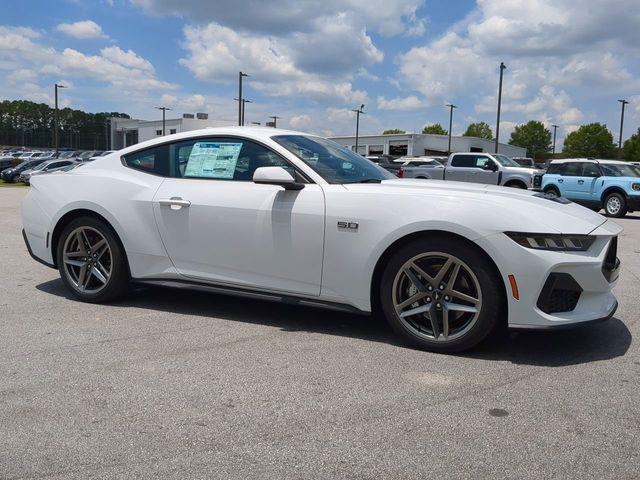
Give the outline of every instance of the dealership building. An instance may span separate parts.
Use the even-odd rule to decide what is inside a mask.
[[[367,155],[416,156],[431,155],[436,156],[447,155],[449,137],[445,135],[405,133],[405,134],[373,135],[362,135],[358,137],[358,154]],[[458,136],[451,136],[451,152],[495,152],[495,141],[476,137]],[[507,144],[499,143],[498,152],[511,157],[525,157],[527,149]],[[331,139],[355,151],[355,136],[338,136]]]
[[[111,149],[118,150],[134,144],[162,136],[163,120],[145,120],[110,117],[110,141]],[[165,119],[165,135],[211,127],[216,127],[237,125],[236,121],[216,120],[210,120],[207,113],[199,113],[195,114],[183,114],[182,118]]]

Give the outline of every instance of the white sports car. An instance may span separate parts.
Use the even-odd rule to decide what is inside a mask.
[[[316,136],[271,128],[235,127],[209,129],[172,135],[137,144],[65,172],[35,177],[22,207],[24,237],[33,258],[59,271],[64,283],[79,300],[104,303],[124,294],[130,282],[180,286],[365,312],[381,312],[399,336],[420,347],[436,351],[459,351],[478,344],[497,326],[538,329],[561,327],[610,318],[618,306],[611,290],[618,276],[617,239],[621,227],[582,206],[534,192],[476,184],[398,179],[366,159],[333,142]]]

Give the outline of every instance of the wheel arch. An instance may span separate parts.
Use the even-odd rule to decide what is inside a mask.
[[[375,265],[371,279],[370,292],[371,309],[374,313],[379,311],[379,300],[376,290],[381,280],[384,269],[393,254],[399,249],[413,241],[422,238],[436,236],[458,239],[467,244],[487,259],[490,264],[493,268],[493,272],[499,281],[502,297],[504,311],[507,312],[508,305],[507,298],[507,291],[504,279],[496,263],[490,255],[478,244],[463,235],[449,231],[437,229],[415,231],[405,235],[397,239],[393,242],[383,251]]]
[[[606,188],[602,193],[600,199],[602,203],[603,207],[604,205],[605,200],[610,194],[614,193],[617,193],[623,196],[623,197],[626,201],[628,197],[627,194],[623,188],[617,185],[613,185]]]
[[[120,235],[109,220],[99,213],[94,210],[86,208],[76,208],[65,213],[58,219],[52,232],[50,247],[54,266],[58,269],[57,254],[57,248],[60,237],[67,225],[77,218],[85,216],[93,217],[98,219],[105,223],[117,240],[125,258],[129,277],[131,277],[129,261],[126,250]]]
[[[528,186],[524,180],[524,179],[523,179],[519,177],[515,178],[512,178],[505,182],[503,186],[508,187],[512,185],[520,185],[524,187],[524,189],[528,189]]]

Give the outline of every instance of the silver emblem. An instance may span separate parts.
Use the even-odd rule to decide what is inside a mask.
[[[337,225],[339,229],[354,230],[358,230],[359,225],[355,222],[337,221]]]

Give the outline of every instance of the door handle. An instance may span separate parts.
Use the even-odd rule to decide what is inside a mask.
[[[558,183],[563,183],[564,180],[562,179],[558,179]]]
[[[180,197],[173,197],[166,199],[168,198],[159,199],[158,203],[162,206],[167,206],[173,209],[179,209],[183,207],[188,207],[192,204],[189,200],[185,200]]]
[[[584,184],[584,180],[578,180],[578,184],[580,185]]]

